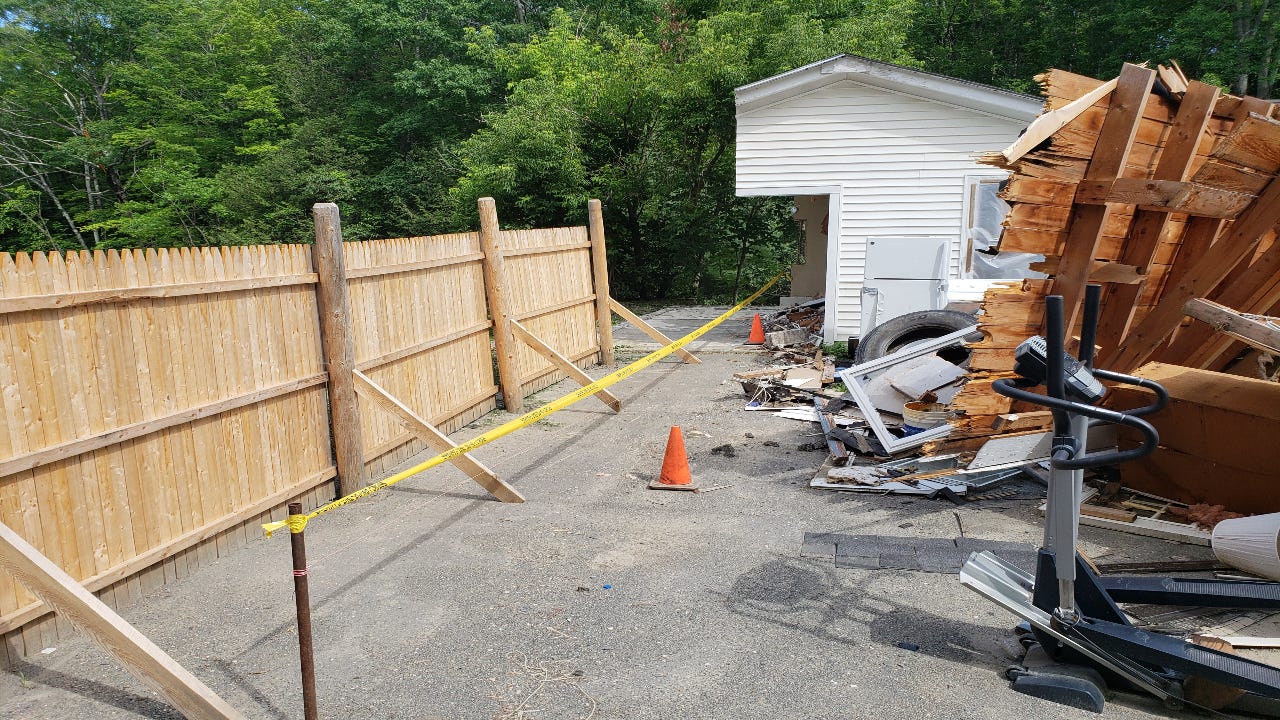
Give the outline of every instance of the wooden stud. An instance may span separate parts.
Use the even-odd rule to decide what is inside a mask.
[[[1126,166],[1155,77],[1155,71],[1125,63],[1113,95],[1084,179],[1112,181],[1121,176]],[[1050,293],[1063,296],[1066,328],[1074,327],[1080,311],[1080,303],[1093,261],[1096,256],[1110,209],[1107,205],[1078,205],[1073,208],[1066,243]]]
[[[601,202],[597,199],[591,199],[588,203],[589,232],[591,244],[591,256],[593,273],[598,335],[602,364],[608,366],[615,365],[615,358],[612,328],[612,310],[610,306],[611,295],[609,281],[605,236]]]
[[[361,372],[355,371],[356,390],[359,394],[398,419],[401,425],[421,439],[437,452],[446,452],[457,446],[446,435],[424,420],[419,415]],[[474,480],[502,502],[515,503],[524,502],[524,497],[513,487],[501,479],[491,470],[467,454],[461,454],[450,461],[469,478]]]
[[[1183,181],[1189,176],[1200,140],[1207,127],[1220,92],[1218,87],[1193,81],[1188,88],[1169,131],[1169,137],[1154,174],[1154,180]],[[1141,282],[1133,285],[1109,285],[1104,289],[1097,335],[1098,341],[1104,348],[1117,348],[1127,332],[1146,282]],[[1135,215],[1128,239],[1121,252],[1119,262],[1138,266],[1145,272],[1149,269],[1159,247],[1161,236],[1168,220],[1167,213],[1139,210]]]
[[[243,720],[243,716],[141,633],[134,628],[6,525],[0,523],[0,564],[82,631],[88,634],[128,669],[154,689],[174,707],[192,720]]]
[[[620,303],[610,297],[610,307],[625,320],[631,323],[655,341],[664,346],[671,344],[673,341]],[[686,362],[692,364],[700,364],[701,360],[683,348],[675,352]]]
[[[510,324],[514,334],[526,343],[536,352],[552,362],[557,368],[584,387],[595,381],[579,368],[569,359],[561,354],[526,328],[519,321],[511,320]],[[621,412],[621,401],[606,389],[602,388],[594,394],[616,413]]]
[[[498,367],[499,382],[508,412],[519,413],[523,408],[523,388],[520,383],[516,352],[516,343],[509,321],[511,315],[510,294],[503,255],[499,239],[500,228],[494,198],[486,197],[477,201],[481,227],[480,236],[481,248],[484,255],[484,282],[494,327],[494,341]]]
[[[1100,365],[1121,372],[1128,372],[1141,365],[1174,330],[1184,316],[1182,309],[1188,300],[1209,295],[1237,264],[1249,261],[1261,239],[1280,221],[1280,180],[1274,179],[1244,214],[1232,223],[1225,235],[1213,246],[1222,250],[1205,254],[1187,270],[1186,275],[1173,287],[1165,286],[1159,301],[1129,333],[1122,346],[1107,349]]]
[[[321,321],[321,335],[328,374],[331,420],[340,494],[348,494],[365,486],[361,428],[353,377],[355,367],[350,305],[343,253],[339,208],[334,203],[318,203],[313,206],[316,240],[314,248],[314,262],[318,276],[317,297]]]

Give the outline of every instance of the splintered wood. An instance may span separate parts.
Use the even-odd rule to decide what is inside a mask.
[[[1245,345],[1203,323],[1188,324],[1183,308],[1190,299],[1206,298],[1244,313],[1280,315],[1280,245],[1274,233],[1280,218],[1280,129],[1270,102],[1221,94],[1218,88],[1183,78],[1175,68],[1148,69],[1126,64],[1118,79],[1106,82],[1054,69],[1039,78],[1047,101],[1046,111],[1009,150],[984,156],[982,162],[1012,171],[1003,195],[1011,205],[1000,250],[1043,254],[1045,261],[1033,266],[1050,278],[1009,283],[987,292],[980,327],[986,339],[974,346],[968,384],[952,403],[964,413],[960,430],[972,435],[995,431],[999,415],[1022,409],[990,390],[994,379],[1011,375],[1014,349],[1025,337],[1041,333],[1045,295],[1063,294],[1072,324],[1068,337],[1078,334],[1080,304],[1086,282],[1103,282],[1104,297],[1098,335],[1099,365],[1124,372],[1151,360],[1221,371],[1235,360]]]

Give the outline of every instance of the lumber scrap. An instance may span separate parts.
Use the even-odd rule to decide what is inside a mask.
[[[609,298],[609,304],[612,311],[642,331],[655,341],[665,346],[671,344],[673,340],[654,328],[633,312],[615,299]],[[692,364],[700,364],[701,360],[684,348],[680,348],[675,352],[686,362]]]
[[[1215,330],[1240,339],[1253,347],[1272,353],[1280,354],[1280,318],[1268,317],[1243,313],[1200,297],[1187,302],[1183,309],[1186,315],[1202,321]]]
[[[9,527],[0,522],[0,567],[15,577],[62,617],[87,634],[126,668],[190,720],[245,720],[242,715],[144,635],[137,630]]]

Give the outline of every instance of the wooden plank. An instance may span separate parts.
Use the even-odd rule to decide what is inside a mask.
[[[430,350],[482,333],[486,333],[492,325],[489,321],[474,324],[443,336],[424,341],[404,348],[356,363],[356,369],[363,372],[382,367]]]
[[[360,419],[352,374],[355,369],[353,340],[351,333],[351,312],[343,253],[339,208],[334,203],[316,203],[313,207],[316,241],[313,249],[315,266],[319,276],[317,297],[320,311],[324,355],[329,375],[329,393],[334,446],[337,461],[340,494],[347,495],[365,486],[365,480]]]
[[[1102,518],[1120,522],[1130,523],[1135,521],[1137,517],[1137,513],[1131,510],[1123,510],[1114,508],[1084,503],[1080,505],[1080,511],[1082,515],[1098,518]]]
[[[1085,176],[1089,180],[1113,180],[1121,176],[1133,145],[1155,77],[1154,71],[1131,64],[1125,64],[1110,102],[1110,106]],[[1073,210],[1066,243],[1057,274],[1054,278],[1051,293],[1063,296],[1066,327],[1073,327],[1078,318],[1085,285],[1110,211],[1109,206],[1077,205]]]
[[[1053,424],[1052,411],[1032,411],[1023,413],[1005,413],[996,415],[990,427],[998,432],[1010,432],[1022,430],[1037,429]]]
[[[1111,203],[1135,205],[1149,211],[1164,213],[1181,213],[1187,215],[1229,219],[1237,216],[1253,201],[1254,195],[1223,190],[1201,184],[1169,180],[1122,178],[1112,181],[1081,181],[1075,200],[1083,204],[1098,204]]]
[[[570,360],[558,352],[527,329],[519,321],[513,320],[510,323],[514,334],[526,343],[538,353],[550,361],[561,371],[584,387],[595,381],[591,378]],[[599,399],[616,413],[621,412],[621,401],[606,389],[602,388],[593,395]]]
[[[1207,128],[1220,91],[1217,87],[1194,81],[1189,86],[1169,131],[1168,139],[1153,175],[1153,181],[1184,181],[1190,174],[1200,140]],[[1105,348],[1118,347],[1130,326],[1146,283],[1144,278],[1138,284],[1121,286],[1113,285],[1104,288],[1097,334],[1098,342]],[[1150,270],[1169,218],[1166,213],[1139,209],[1135,216],[1128,239],[1121,252],[1120,262],[1140,267],[1144,273]]]
[[[613,366],[615,362],[614,344],[612,330],[612,310],[610,306],[611,291],[610,291],[606,245],[601,203],[597,198],[588,201],[588,225],[593,275],[593,286],[596,308],[598,337],[601,354],[601,363],[606,366]]]
[[[0,564],[82,631],[90,635],[109,653],[189,719],[244,719],[244,717],[163,651],[7,526],[0,523]]]
[[[336,468],[329,467],[290,486],[205,524],[171,540],[167,544],[150,549],[95,575],[85,578],[79,583],[90,591],[95,591],[125,580],[157,563],[218,535],[275,508],[282,507],[298,496],[322,487],[336,476]],[[49,612],[50,608],[42,603],[34,603],[0,617],[0,635],[17,629]]]
[[[1261,240],[1280,220],[1280,181],[1273,180],[1266,189],[1242,215],[1232,223],[1224,236],[1213,246],[1222,250],[1204,254],[1187,270],[1185,275],[1174,287],[1164,286],[1160,300],[1130,332],[1122,346],[1106,349],[1100,367],[1114,368],[1118,373],[1131,371],[1151,356],[1155,350],[1175,329],[1183,317],[1182,308],[1188,300],[1209,295],[1237,264],[1248,260]]]
[[[346,270],[348,279],[355,279],[402,273],[406,273],[482,261],[484,255],[478,252],[443,258],[419,261],[395,265],[354,268]]]
[[[553,305],[541,307],[521,313],[510,315],[510,319],[524,322],[533,319],[542,317],[550,314],[588,304],[594,304],[596,300],[595,294],[569,299]]]
[[[1215,147],[1211,155],[1214,159],[1238,165],[1272,175],[1280,170],[1280,123],[1256,112],[1249,112],[1246,116],[1242,117],[1230,134]]]
[[[323,383],[328,377],[321,374],[298,379],[243,395],[207,404],[154,419],[134,423],[93,436],[65,442],[30,453],[0,461],[0,477],[31,469],[182,425],[190,422],[254,404]]]
[[[590,241],[580,242],[563,243],[533,247],[515,248],[508,250],[504,252],[504,258],[508,258],[535,255],[559,253],[590,248]]]
[[[1116,89],[1119,82],[1118,78],[1105,82],[1067,105],[1043,114],[1034,120],[1014,143],[1000,153],[1006,164],[1012,164],[1052,136],[1069,123]]]
[[[318,277],[313,273],[304,273],[271,277],[255,277],[221,281],[212,281],[172,284],[159,284],[137,287],[8,297],[0,297],[0,314],[72,307],[87,305],[126,302],[142,299],[167,298],[228,292],[316,283]]]
[[[518,413],[523,409],[523,389],[520,382],[516,353],[516,342],[510,324],[511,314],[508,283],[502,249],[499,244],[500,228],[494,199],[487,197],[478,199],[477,204],[481,227],[480,236],[482,250],[485,256],[483,266],[485,288],[494,325],[494,339],[500,387],[503,394],[504,406],[509,412]]]
[[[610,306],[613,311],[642,331],[656,342],[664,346],[675,342],[648,324],[644,320],[614,299],[610,298]],[[675,351],[686,363],[699,364],[702,363],[697,357],[683,348]]]
[[[1207,324],[1215,331],[1225,333],[1241,340],[1255,348],[1280,355],[1280,320],[1245,314],[1211,301],[1201,298],[1196,298],[1188,301],[1184,307],[1184,313]]]
[[[446,452],[457,447],[449,438],[419,416],[414,411],[378,385],[357,369],[355,373],[356,390],[359,394],[398,419],[404,427],[421,439],[437,452]],[[513,487],[501,479],[492,471],[467,454],[462,454],[450,460],[456,467],[502,502],[515,503],[524,502],[524,497]]]

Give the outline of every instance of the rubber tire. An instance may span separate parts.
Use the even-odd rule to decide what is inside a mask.
[[[976,324],[978,320],[972,315],[958,311],[942,310],[926,310],[909,313],[889,320],[873,328],[858,344],[854,357],[855,364],[860,364],[883,357],[912,342],[944,336]],[[980,340],[982,334],[975,332],[969,339]]]

